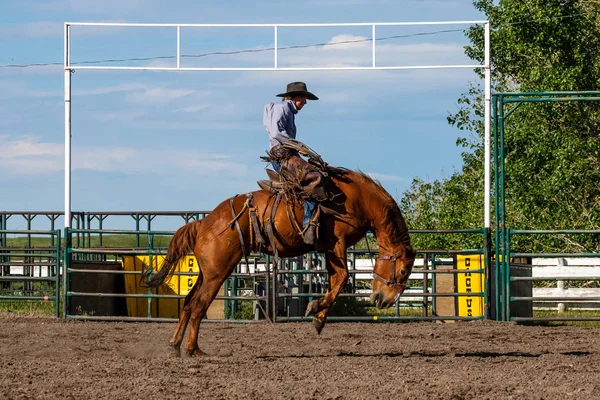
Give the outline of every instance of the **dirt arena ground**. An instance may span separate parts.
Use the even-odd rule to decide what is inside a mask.
[[[319,337],[309,323],[279,324],[251,324],[202,323],[201,348],[210,355],[200,359],[174,358],[166,344],[175,324],[86,322],[0,314],[0,399],[397,399],[600,399],[600,329],[573,327],[545,327],[521,326],[509,323],[477,322],[450,324],[417,323],[387,324],[329,323]]]

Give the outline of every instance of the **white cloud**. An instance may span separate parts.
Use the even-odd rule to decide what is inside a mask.
[[[329,46],[303,48],[281,51],[280,62],[281,67],[355,67],[372,65],[372,42],[367,37],[347,34],[341,34],[335,36],[328,42]],[[382,43],[376,41],[376,64],[381,66],[442,65],[455,65],[467,63],[463,46],[456,43],[438,43],[424,42],[413,44]]]
[[[145,64],[145,66],[153,68],[175,68],[176,66],[176,58],[173,58],[169,59],[160,59],[151,61],[147,64]]]
[[[44,98],[57,97],[62,98],[64,95],[64,91],[54,90],[56,91],[50,91],[34,89],[23,81],[0,81],[0,98],[20,98],[25,97]],[[138,84],[123,84],[114,86],[99,87],[88,89],[78,89],[74,88],[72,91],[72,96],[90,96],[132,91],[145,89],[149,86]],[[57,81],[62,78],[57,77]]]
[[[228,131],[237,130],[245,126],[240,122],[231,120],[231,114],[221,114],[219,110],[203,113],[199,111],[198,117],[194,116],[194,120],[181,121],[172,117],[152,114],[152,119],[147,117],[151,114],[147,111],[141,110],[119,110],[121,111],[95,112],[91,116],[94,120],[99,121],[121,124],[133,129],[150,130],[182,130],[205,131],[226,130]],[[193,114],[195,111],[189,109],[186,113]],[[184,112],[179,109],[172,112]]]
[[[33,39],[60,38],[64,38],[64,22],[48,21],[31,22],[14,24],[6,24],[0,25],[0,37],[4,40],[19,40],[24,38]],[[124,27],[110,26],[71,26],[71,38],[74,39],[85,37],[117,34],[123,31]],[[113,20],[109,22],[120,22]],[[76,21],[67,21],[71,23]],[[102,21],[94,21],[97,22],[104,22]]]
[[[130,124],[131,127],[140,129],[167,130],[191,130],[199,132],[209,132],[217,130],[222,130],[233,131],[238,130],[244,127],[242,123],[234,121],[220,121],[216,118],[213,118],[209,121],[197,121],[185,122],[175,121],[171,119],[167,120],[155,120],[149,121],[142,119],[137,119]]]
[[[136,172],[140,172],[144,170],[139,164],[128,165],[130,161],[135,162],[139,156],[139,150],[131,148],[121,148],[117,147],[105,148],[74,147],[72,150],[72,170],[86,170],[104,172],[121,172],[126,173],[127,171]]]
[[[91,0],[56,0],[48,1],[46,0],[39,5],[39,9],[57,12],[72,12],[84,14],[88,16],[91,14],[104,14],[108,16],[136,15],[140,15],[145,11],[156,8],[157,0],[129,0],[125,1],[119,0],[105,0],[101,1]]]
[[[360,90],[356,89],[342,89],[338,90],[326,89],[326,90],[319,91],[318,97],[322,98],[323,102],[330,103],[343,103],[347,102],[352,101],[353,104],[364,104],[367,102],[364,96],[364,92]]]
[[[0,170],[6,171],[8,176],[12,175],[17,176],[27,175],[48,174],[55,173],[63,169],[64,159],[64,145],[56,143],[47,143],[39,142],[39,139],[31,136],[23,136],[12,140],[8,135],[0,135],[0,146],[3,150],[0,153]]]
[[[196,159],[182,159],[178,164],[179,167],[196,171],[201,171],[200,173],[204,175],[209,174],[215,174],[224,173],[229,176],[245,176],[248,168],[244,164],[235,162],[229,161],[229,157],[225,157],[217,155],[212,155],[206,158],[195,155]]]
[[[116,121],[120,123],[130,123],[133,121],[146,117],[148,113],[146,111],[138,110],[121,111],[101,112],[96,112],[91,115],[92,118],[101,121]]]
[[[166,104],[173,100],[193,95],[196,97],[206,97],[212,93],[207,90],[179,89],[171,89],[160,87],[155,87],[148,85],[132,83],[125,83],[117,85],[82,89],[73,88],[72,93],[73,96],[92,96],[126,92],[130,92],[126,97],[131,103],[142,104],[147,104],[151,103],[160,104]],[[22,81],[0,81],[0,98],[29,97],[45,98],[46,97],[64,97],[64,92],[59,90],[53,91],[46,91],[33,89]]]
[[[366,43],[368,39],[362,36],[356,36],[348,34],[341,34],[333,37],[328,43],[328,45],[331,45],[340,50],[349,49],[355,49],[359,46],[364,48]],[[371,46],[369,41],[369,47]]]
[[[370,67],[372,63],[372,46],[371,37],[342,33],[333,36],[325,41],[326,45],[322,46],[317,45],[297,48],[287,46],[280,40],[278,55],[278,67]],[[463,43],[456,43],[454,37],[448,38],[446,42],[436,42],[434,38],[427,36],[417,43],[415,38],[391,38],[387,40],[380,36],[376,42],[376,61],[379,66],[440,65],[455,64],[472,64],[464,54]],[[274,52],[272,43],[243,48],[233,40],[219,50],[236,54],[208,54],[204,57],[186,57],[186,55],[197,55],[204,52],[191,47],[184,48],[181,63],[182,67],[272,67],[274,62]],[[174,61],[155,60],[146,62],[143,66],[174,66]],[[184,32],[181,40],[190,39]],[[201,36],[190,35],[198,40]]]
[[[166,104],[176,99],[192,95],[192,94],[201,95],[206,95],[210,93],[187,89],[170,89],[158,87],[148,87],[150,88],[145,88],[140,92],[132,93],[127,96],[126,100],[135,104]]]
[[[377,173],[372,172],[368,172],[367,175],[374,179],[378,180],[382,182],[387,181],[401,182],[405,182],[409,181],[408,179],[393,175]]]
[[[63,154],[63,149],[59,144],[51,143],[39,143],[37,138],[30,136],[23,136],[17,139],[10,140],[9,135],[0,135],[0,147],[4,150],[0,153],[3,157],[12,158],[26,157],[33,156],[47,155],[54,156]]]
[[[475,76],[471,69],[423,69],[419,70],[408,70],[394,71],[388,70],[366,71],[333,71],[329,72],[313,71],[304,72],[288,71],[283,71],[276,73],[266,71],[241,73],[230,80],[231,86],[236,88],[235,90],[249,90],[254,87],[263,88],[273,87],[274,81],[279,86],[272,89],[281,91],[287,82],[299,80],[307,83],[309,90],[313,91],[323,102],[327,102],[329,94],[338,100],[336,93],[345,93],[350,84],[353,93],[358,93],[358,96],[350,97],[342,100],[339,104],[348,104],[360,102],[362,98],[394,93],[405,95],[415,93],[435,93],[441,90],[451,88],[463,89]],[[225,88],[222,90],[233,90]]]
[[[18,24],[6,24],[0,25],[0,37],[4,40],[10,40],[28,38],[37,38],[60,37],[64,36],[64,23],[47,21],[39,21],[35,22],[31,22]]]
[[[231,86],[240,87],[258,87],[271,86],[275,78],[280,82],[296,80],[305,80],[313,88],[328,88],[333,92],[344,90],[350,81],[357,92],[372,92],[373,86],[381,86],[385,91],[401,89],[403,93],[415,91],[436,91],[442,88],[465,86],[469,79],[474,77],[472,69],[452,69],[422,69],[365,71],[361,70],[324,72],[320,71],[281,71],[276,73],[270,72],[246,72],[236,75],[230,81]],[[279,51],[279,67],[370,67],[372,63],[372,41],[365,41],[368,37],[348,34],[341,34],[332,37],[327,43],[340,43],[340,45],[283,50]],[[476,64],[465,56],[462,43],[443,43],[423,42],[406,44],[378,41],[376,45],[376,61],[379,66],[432,66]],[[241,54],[235,59],[230,57],[228,66],[235,65],[241,66],[248,65],[248,60]],[[256,54],[263,58],[262,66],[271,66],[272,55],[268,52]],[[362,96],[352,96],[353,102]],[[342,43],[347,41],[359,41],[352,43]]]
[[[173,112],[177,112],[192,113],[202,111],[208,109],[210,106],[207,104],[198,104],[200,105],[189,106],[173,110]]]
[[[80,95],[84,96],[108,94],[120,92],[124,92],[140,90],[148,90],[146,85],[138,84],[121,84],[121,85],[102,87],[93,88],[91,89],[73,90],[73,95]]]
[[[153,174],[160,175],[178,170],[192,170],[199,175],[244,176],[247,172],[247,168],[244,164],[234,161],[232,156],[225,154],[201,153],[194,151],[183,151],[174,149],[132,148],[128,147],[74,146],[72,150],[72,170],[85,170],[101,172],[114,172],[126,174]],[[12,137],[8,135],[0,135],[0,146],[3,150],[0,154],[0,170],[6,171],[3,178],[38,175],[44,176],[64,171],[64,147],[63,143],[42,142],[36,137],[30,136]]]

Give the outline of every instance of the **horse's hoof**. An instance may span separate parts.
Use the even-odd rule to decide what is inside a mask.
[[[319,312],[319,300],[317,299],[315,299],[308,303],[305,313],[306,318],[307,317],[312,314],[315,314]]]
[[[197,348],[194,349],[190,350],[187,350],[187,353],[189,357],[200,358],[208,355],[204,352]]]
[[[173,343],[169,343],[169,345],[171,348],[171,354],[176,357],[181,357],[181,346],[177,344]]]
[[[174,357],[181,357],[181,351],[179,346],[177,346],[171,345],[171,352]]]
[[[322,321],[316,317],[313,317],[312,322],[318,334],[320,335],[321,332],[325,325],[325,321]]]

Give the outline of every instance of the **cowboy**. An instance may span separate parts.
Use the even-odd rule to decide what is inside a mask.
[[[290,139],[296,139],[296,134],[295,115],[303,108],[308,100],[318,100],[317,96],[307,90],[305,82],[292,82],[287,85],[286,92],[276,95],[283,98],[281,102],[268,104],[264,106],[263,123],[269,135],[269,142],[271,151],[275,152],[282,151],[278,147]],[[311,245],[315,244],[316,232],[316,226],[310,223],[316,206],[316,202],[309,200],[305,200],[304,204],[303,233],[302,237],[305,243]],[[275,170],[279,172],[283,165],[275,161],[272,163]]]

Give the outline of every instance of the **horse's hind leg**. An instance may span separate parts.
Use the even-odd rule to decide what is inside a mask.
[[[201,290],[198,290],[196,295],[193,295],[191,307],[191,319],[190,330],[187,341],[186,350],[187,354],[191,356],[198,357],[206,354],[199,349],[198,342],[199,326],[201,321],[205,316],[208,309],[226,278],[226,276],[221,277],[212,277],[209,279],[205,277]]]
[[[196,293],[199,291],[203,281],[203,276],[201,272],[196,283],[191,290],[187,295],[184,302],[184,306],[181,312],[177,326],[175,331],[169,343],[173,348],[176,356],[180,357],[180,346],[183,340],[184,334],[190,318],[191,314],[192,300]]]

